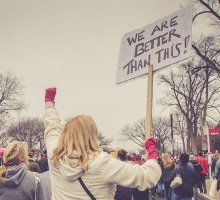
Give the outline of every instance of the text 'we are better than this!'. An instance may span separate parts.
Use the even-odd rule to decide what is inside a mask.
[[[167,17],[154,23],[142,28],[128,33],[124,35],[122,39],[120,55],[119,57],[116,81],[118,83],[128,80],[147,73],[146,67],[153,63],[154,69],[158,69],[188,58],[191,54],[191,21],[192,11],[188,9],[174,13]]]

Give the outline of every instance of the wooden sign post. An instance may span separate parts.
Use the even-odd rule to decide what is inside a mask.
[[[146,139],[150,138],[151,136],[152,138],[152,111],[153,103],[152,105],[153,99],[153,65],[149,65],[148,72],[148,79],[147,84],[148,82],[147,91],[147,98],[146,115],[146,119],[145,123],[146,129]]]

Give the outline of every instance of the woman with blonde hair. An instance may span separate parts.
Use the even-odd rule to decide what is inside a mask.
[[[28,153],[27,144],[23,142],[18,141],[14,141],[8,145],[5,149],[3,156],[4,167],[1,171],[0,176],[0,200],[14,200],[12,199],[21,200],[46,200],[47,198],[45,195],[44,186],[40,183],[40,179],[35,173],[28,171]]]
[[[163,155],[162,153],[162,179],[164,183],[164,185],[166,197],[167,200],[171,200],[172,192],[171,188],[170,187],[170,183],[169,179],[172,172],[175,166],[169,154],[168,153],[164,153]]]
[[[45,141],[48,153],[49,167],[51,176],[52,194],[52,200],[59,200],[63,199],[68,200],[80,199],[85,200],[91,199],[96,200],[114,200],[115,189],[117,184],[142,190],[155,186],[161,175],[161,170],[156,160],[157,159],[156,144],[152,138],[147,140],[145,143],[145,147],[148,153],[148,160],[142,166],[129,164],[130,163],[123,162],[102,151],[99,146],[97,137],[98,131],[94,120],[89,115],[80,115],[70,119],[62,128],[58,114],[55,108],[55,104],[54,100],[56,93],[56,88],[50,88],[46,90],[45,97],[45,112],[44,116],[45,132]]]

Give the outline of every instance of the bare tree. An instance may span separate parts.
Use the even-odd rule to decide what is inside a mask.
[[[135,143],[136,144],[142,148],[140,149],[144,149],[144,145],[145,135],[145,121],[146,120],[142,119],[131,125],[127,125],[122,128],[120,134],[122,142],[123,141],[131,141]]]
[[[144,149],[144,141],[146,140],[145,125],[145,119],[142,119],[130,125],[127,125],[122,128],[120,134],[122,142],[123,141],[131,141],[136,144],[142,149]],[[168,120],[157,117],[159,118],[154,118],[153,123],[153,131],[154,137],[157,137],[158,142],[162,145],[162,149],[163,151],[165,150],[165,146],[170,140],[170,131],[169,124]]]
[[[180,138],[183,146],[183,152],[186,152],[186,143],[188,135],[187,134],[186,124],[186,120],[184,116],[183,117],[182,113],[176,112],[174,115],[174,124],[173,126],[174,130],[174,134]]]
[[[14,111],[22,109],[24,105],[22,101],[21,102],[21,97],[23,93],[23,86],[21,85],[21,81],[12,73],[10,72],[8,72],[4,74],[0,74],[0,117],[4,114],[8,114],[11,112],[9,111]]]
[[[8,136],[6,132],[4,132],[0,134],[0,147],[6,147],[7,145],[7,143],[9,140]]]
[[[194,0],[189,2],[191,3],[193,2],[195,6],[195,13],[193,17],[193,21],[199,20],[199,17],[204,17],[209,18],[211,24],[214,25],[220,25],[220,15],[219,11],[220,7],[220,1],[218,0]]]
[[[154,118],[153,123],[153,133],[155,137],[156,137],[158,142],[161,146],[162,150],[162,152],[165,152],[165,145],[170,143],[171,141],[171,136],[170,121],[168,119],[160,117],[156,118]]]
[[[213,70],[219,73],[220,71],[220,46],[219,37],[214,35],[210,35],[205,37],[203,36],[201,36],[199,40],[196,42],[194,42],[193,47],[198,55],[202,58],[201,66],[199,66],[195,69],[196,71],[204,69],[213,69],[210,71],[214,71]]]
[[[2,132],[3,133],[6,127],[6,124],[8,117],[6,114],[2,114],[0,117],[0,136]]]
[[[11,113],[12,111],[16,111],[22,109],[24,106],[21,96],[23,93],[23,87],[20,81],[13,73],[9,72],[5,73],[0,73],[0,142],[4,145],[5,145],[7,140],[6,139],[5,131],[9,121],[11,120]]]
[[[105,151],[107,151],[111,148],[108,146],[112,143],[113,139],[111,138],[109,138],[105,136],[101,133],[99,133],[98,136],[99,143],[101,148]]]
[[[201,25],[202,24],[208,20],[207,28],[211,28],[215,27],[212,31],[212,38],[215,38],[215,42],[211,49],[207,52],[210,52],[211,56],[206,54],[200,47],[201,43],[201,40],[205,41],[203,36],[199,41],[194,41],[192,45],[193,48],[198,56],[206,63],[206,67],[213,69],[213,70],[219,74],[220,74],[220,57],[220,37],[219,33],[220,21],[220,11],[219,13],[220,7],[220,1],[218,0],[189,0],[191,1],[185,0],[187,1],[191,4],[194,3],[194,12],[193,21],[195,25],[198,21]],[[209,39],[210,35],[206,38]]]
[[[210,88],[209,97],[208,95],[207,102],[205,97],[206,95],[206,77],[202,71],[195,73],[193,71],[196,66],[191,61],[186,64],[182,65],[182,71],[176,74],[172,72],[168,75],[162,75],[160,78],[161,82],[171,88],[166,96],[168,97],[164,99],[164,103],[168,106],[173,106],[178,107],[181,112],[184,116],[186,120],[188,137],[187,138],[187,149],[190,150],[193,148],[193,151],[196,151],[196,147],[190,144],[196,144],[197,130],[197,126],[199,115],[199,109],[202,104],[203,108],[203,112],[212,107],[219,113],[220,105],[218,101],[220,92],[219,80],[215,77],[210,78],[208,81],[208,85]]]
[[[36,118],[32,119],[28,118],[29,119],[23,119],[20,121],[10,126],[7,132],[6,137],[10,138],[10,140],[14,140],[23,141],[27,142],[29,148],[34,148],[38,149],[43,150],[45,147],[43,139],[44,131],[44,125],[42,121]]]

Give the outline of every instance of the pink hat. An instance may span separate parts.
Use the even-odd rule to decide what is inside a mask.
[[[2,157],[4,152],[4,148],[0,148],[0,156]]]

